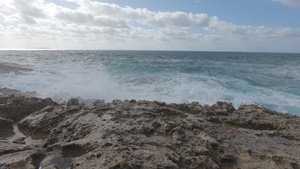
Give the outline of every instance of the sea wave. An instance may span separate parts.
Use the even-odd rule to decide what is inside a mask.
[[[197,101],[201,104],[213,104],[218,101],[232,102],[235,107],[245,104],[254,104],[282,112],[287,112],[300,115],[300,76],[299,71],[300,59],[299,55],[241,53],[199,52],[117,51],[0,51],[0,72],[4,65],[14,65],[16,71],[4,72],[0,73],[0,87],[6,87],[23,91],[36,91],[40,97],[50,97],[56,101],[63,101],[73,97],[80,97],[87,100],[96,99],[105,100],[109,102],[115,99],[157,100],[169,103],[173,102],[177,103]],[[22,70],[24,68],[29,71]]]

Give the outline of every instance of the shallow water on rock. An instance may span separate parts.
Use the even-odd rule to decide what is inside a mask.
[[[12,142],[13,141],[17,139],[22,137],[26,137],[24,134],[19,131],[17,124],[14,124],[13,126],[14,130],[13,128],[14,135],[11,137],[7,139]]]
[[[34,137],[28,136],[26,137],[19,129],[17,124],[14,124],[13,126],[14,130],[13,128],[13,134],[14,132],[13,136],[9,135],[11,136],[6,137],[8,141],[13,142],[17,140],[17,139],[24,138],[24,143],[27,145],[39,144],[40,145],[44,144],[46,142],[45,139],[47,138],[43,137]]]
[[[53,152],[48,154],[41,162],[39,169],[42,169],[49,166],[56,166],[52,168],[56,168],[69,169],[70,167],[70,165],[72,161],[73,157],[63,157],[61,150],[58,148],[57,148],[53,150]]]

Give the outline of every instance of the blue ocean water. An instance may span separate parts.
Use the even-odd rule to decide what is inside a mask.
[[[40,97],[50,97],[57,101],[66,100],[72,97],[80,97],[87,100],[92,99],[103,99],[107,101],[118,99],[154,100],[179,103],[196,101],[203,105],[207,104],[211,105],[218,101],[232,102],[236,108],[243,104],[254,104],[282,112],[288,112],[292,114],[300,115],[300,54],[270,53],[213,52],[158,51],[61,51],[42,50],[38,51],[0,51],[0,63],[15,63],[34,70],[20,74],[0,74],[0,87],[6,87],[26,91],[36,91]]]

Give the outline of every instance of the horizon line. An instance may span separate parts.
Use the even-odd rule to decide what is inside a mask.
[[[238,53],[283,53],[296,54],[300,54],[300,52],[284,52],[266,51],[234,51],[226,50],[228,51],[216,50],[170,50],[164,49],[166,50],[158,49],[64,49],[46,48],[0,48],[0,51],[160,51],[173,52],[171,51],[178,52],[219,52]]]

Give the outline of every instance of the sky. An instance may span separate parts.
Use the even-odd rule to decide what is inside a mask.
[[[173,50],[196,51],[232,51],[255,52],[283,52],[300,53],[300,0],[182,0],[67,0],[0,0],[0,49],[68,49],[91,50]]]

